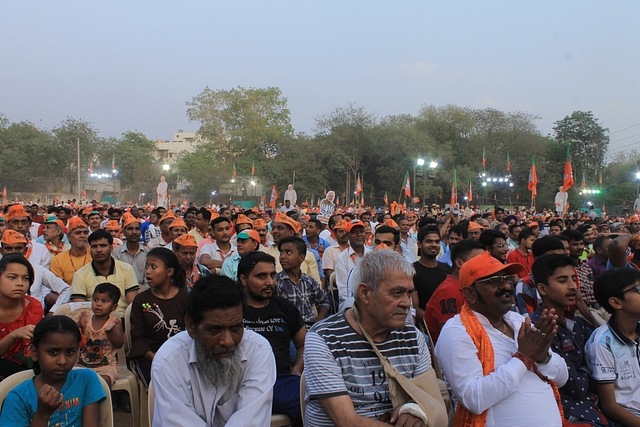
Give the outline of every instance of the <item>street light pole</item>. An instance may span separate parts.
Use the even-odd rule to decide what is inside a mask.
[[[79,141],[79,137],[77,137],[77,196],[78,194],[77,199],[78,203],[81,199],[80,182],[80,154]]]
[[[416,163],[417,165],[418,166],[423,167],[425,163],[424,159],[420,158],[419,158],[414,166],[413,186],[413,197],[415,197],[416,193],[417,184],[416,179]],[[422,171],[424,177],[425,170]],[[415,208],[415,204],[414,202],[414,206]]]

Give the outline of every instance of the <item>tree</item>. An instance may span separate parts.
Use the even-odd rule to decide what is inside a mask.
[[[222,165],[229,175],[234,163],[242,164],[244,168],[250,168],[254,161],[260,173],[260,165],[278,154],[279,144],[284,138],[293,136],[293,129],[290,122],[290,112],[287,106],[287,100],[279,89],[275,87],[247,89],[240,87],[229,90],[212,90],[208,86],[188,103],[187,116],[190,121],[200,122],[201,126],[198,132],[203,139],[211,143],[211,147],[224,161]]]
[[[602,127],[594,117],[592,112],[574,111],[571,116],[567,116],[562,120],[555,122],[554,132],[556,141],[565,144],[571,143],[571,154],[573,159],[574,169],[585,173],[585,176],[590,176],[597,179],[604,165],[605,157],[609,143],[608,129]],[[577,181],[579,175],[575,175]]]

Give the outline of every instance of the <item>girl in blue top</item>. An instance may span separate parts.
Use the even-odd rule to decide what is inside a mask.
[[[65,426],[84,427],[100,425],[99,404],[106,397],[96,373],[90,369],[82,369],[72,370],[77,360],[81,336],[78,326],[73,320],[65,316],[50,316],[37,323],[33,333],[31,355],[34,362],[35,377],[20,384],[9,393],[0,411],[0,425],[4,427],[49,426],[61,427]]]

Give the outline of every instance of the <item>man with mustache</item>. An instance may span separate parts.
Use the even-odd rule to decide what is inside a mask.
[[[242,286],[227,277],[217,275],[199,279],[190,294],[187,303],[185,320],[186,330],[170,338],[155,355],[152,368],[153,385],[155,390],[155,403],[153,426],[187,426],[191,427],[210,426],[244,426],[248,424],[260,427],[270,427],[274,383],[276,378],[276,365],[269,342],[257,333],[244,329],[243,315],[245,298]]]
[[[382,426],[389,422],[399,427],[423,427],[428,423],[433,426],[446,425],[447,413],[443,402],[435,405],[428,421],[418,412],[411,414],[404,412],[406,405],[393,407],[390,397],[389,386],[381,363],[373,348],[363,334],[363,329],[367,332],[380,351],[401,374],[409,378],[415,378],[427,373],[431,368],[429,353],[423,334],[405,320],[411,306],[411,293],[415,291],[412,277],[415,272],[412,265],[396,252],[389,249],[380,249],[366,254],[353,270],[354,296],[354,306],[338,313],[313,326],[307,333],[305,341],[304,365],[307,383],[304,425],[317,427],[340,426]]]
[[[548,350],[558,330],[556,309],[544,309],[534,327],[530,319],[512,311],[514,276],[524,268],[519,264],[503,264],[486,252],[462,264],[459,275],[460,285],[466,302],[460,313],[445,323],[436,344],[435,351],[450,388],[458,402],[455,418],[455,425],[513,426],[534,427],[545,426],[562,427],[562,405],[556,399],[557,387],[563,387],[568,379],[567,366],[563,358]]]
[[[290,418],[293,426],[301,427],[302,423],[300,407],[300,378],[303,368],[304,341],[306,333],[305,324],[299,311],[296,306],[285,298],[273,295],[276,282],[275,258],[262,252],[252,252],[243,256],[238,265],[238,280],[244,287],[247,297],[247,304],[243,315],[245,328],[261,335],[269,341],[276,360],[277,374],[274,390],[273,413],[284,414]],[[293,341],[296,351],[295,361],[292,368],[290,354],[290,341]]]

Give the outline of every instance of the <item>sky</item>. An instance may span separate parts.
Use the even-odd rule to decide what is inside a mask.
[[[238,87],[279,87],[288,100],[293,128],[312,135],[316,118],[352,102],[377,115],[417,114],[422,106],[452,104],[464,107],[527,111],[540,117],[536,124],[543,135],[552,133],[553,123],[577,110],[590,111],[611,133],[610,153],[640,148],[640,26],[640,1],[446,1],[222,1],[206,0],[162,1],[58,1],[3,2],[0,34],[0,112],[13,122],[29,120],[41,128],[54,128],[68,116],[92,122],[103,137],[117,136],[134,129],[153,139],[171,140],[177,130],[196,131],[200,123],[187,121],[185,103],[208,87],[214,90]]]

